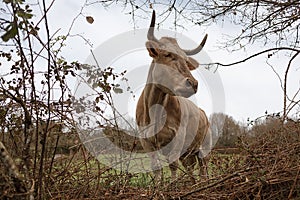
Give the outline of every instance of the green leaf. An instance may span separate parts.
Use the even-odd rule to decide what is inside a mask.
[[[9,4],[7,3],[12,3],[12,0],[3,0],[4,3]]]
[[[10,3],[19,3],[21,4],[25,1],[23,0],[3,0],[3,2],[7,4]]]
[[[123,93],[123,90],[120,88],[113,88],[113,91],[117,94]]]
[[[33,15],[29,13],[24,11],[25,10],[18,10],[17,13],[18,16],[23,18],[26,19],[31,19]]]
[[[10,39],[15,37],[16,36],[18,31],[16,26],[14,24],[8,31],[1,36],[1,39],[5,42],[6,42]]]

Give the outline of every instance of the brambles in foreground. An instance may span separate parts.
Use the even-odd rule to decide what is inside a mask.
[[[189,178],[181,169],[177,180],[173,182],[169,179],[170,175],[168,168],[164,168],[164,183],[159,183],[153,182],[151,173],[130,174],[123,170],[116,170],[102,164],[97,160],[89,155],[82,146],[79,146],[76,151],[57,158],[54,163],[52,174],[49,174],[48,184],[52,186],[47,189],[47,198],[74,199],[89,199],[93,198],[102,199],[142,199],[159,198],[180,199],[253,199],[257,198],[262,199],[287,199],[288,197],[296,199],[300,197],[300,190],[299,186],[300,176],[300,127],[299,123],[288,123],[283,126],[279,126],[275,129],[271,129],[262,131],[255,137],[240,137],[238,148],[233,152],[221,152],[218,150],[213,150],[210,155],[209,170],[209,180],[198,178],[194,186],[189,182]],[[13,193],[9,180],[6,176],[2,176],[1,189],[6,192],[3,197],[9,199],[9,195]],[[51,163],[46,163],[46,167]]]
[[[131,176],[126,176],[129,180],[122,183],[123,190],[116,189],[115,185],[108,186],[110,193],[106,192],[104,199],[113,197],[117,198],[121,197],[126,199],[137,198],[135,199],[143,198],[148,199],[155,196],[163,198],[175,198],[185,197],[189,199],[197,199],[201,198],[208,199],[251,199],[255,198],[272,199],[295,198],[299,197],[300,193],[299,183],[300,179],[299,173],[300,169],[300,127],[298,123],[282,126],[275,131],[271,130],[262,132],[257,138],[241,137],[239,144],[240,153],[228,154],[223,154],[213,150],[210,156],[210,164],[209,166],[210,180],[204,180],[198,179],[196,185],[186,185],[187,178],[182,172],[177,182],[173,183],[166,180],[161,186],[153,183],[147,174],[139,174]],[[118,178],[119,176],[116,174],[110,177]],[[116,179],[114,182],[109,183],[117,183]]]

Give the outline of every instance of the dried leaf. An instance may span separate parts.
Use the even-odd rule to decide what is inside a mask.
[[[86,16],[86,19],[88,23],[92,24],[94,21],[93,17],[89,16]]]

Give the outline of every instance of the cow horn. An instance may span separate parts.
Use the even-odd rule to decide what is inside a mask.
[[[183,50],[186,54],[187,55],[194,55],[200,52],[204,46],[206,42],[208,35],[206,34],[203,39],[199,46],[196,48],[192,50]]]
[[[158,39],[155,38],[154,34],[155,18],[156,18],[155,14],[155,10],[153,10],[151,22],[148,32],[147,36],[148,40],[152,40],[153,41],[158,42]]]

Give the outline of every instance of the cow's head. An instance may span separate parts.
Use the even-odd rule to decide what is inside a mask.
[[[153,58],[153,67],[151,72],[152,80],[150,80],[155,82],[160,89],[169,94],[178,96],[189,97],[197,92],[198,84],[197,80],[193,77],[190,71],[195,69],[200,65],[196,60],[189,56],[199,53],[203,47],[207,38],[206,34],[199,46],[192,50],[184,50],[180,48],[175,38],[167,37],[163,37],[159,40],[154,36],[155,16],[155,11],[153,11],[151,23],[148,32],[146,46],[150,56]]]

